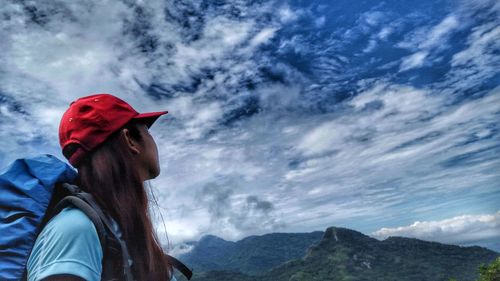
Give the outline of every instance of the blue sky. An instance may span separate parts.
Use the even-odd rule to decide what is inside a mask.
[[[62,158],[58,145],[57,131],[60,117],[71,101],[85,95],[106,92],[119,96],[141,111],[170,110],[151,129],[160,150],[162,174],[149,183],[156,190],[165,224],[159,228],[162,233],[166,231],[172,246],[210,233],[228,240],[272,232],[308,232],[332,226],[345,226],[379,238],[396,235],[463,245],[482,245],[500,251],[500,162],[499,158],[500,72],[500,5],[495,1],[382,1],[74,1],[24,2],[0,0],[0,167],[18,158],[47,152]]]

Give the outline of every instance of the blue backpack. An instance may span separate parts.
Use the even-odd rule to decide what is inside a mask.
[[[77,186],[69,184],[76,178],[77,172],[64,162],[51,155],[42,155],[37,157],[16,160],[4,170],[0,171],[0,280],[27,280],[26,264],[37,237],[47,222],[64,208],[70,205],[78,208],[84,212],[95,225],[104,254],[102,280],[111,280],[118,275],[120,280],[132,281],[133,279],[128,260],[130,256],[125,243],[114,231],[108,218],[99,207],[90,194],[81,191]],[[167,259],[172,266],[176,268],[190,280],[192,272],[183,264],[173,257],[166,255]],[[119,269],[115,268],[118,263]]]

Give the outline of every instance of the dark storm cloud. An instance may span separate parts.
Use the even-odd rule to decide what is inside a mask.
[[[278,218],[275,213],[273,204],[269,201],[260,199],[258,196],[252,195],[246,197],[246,201],[234,215],[228,221],[232,223],[239,229],[243,231],[250,231],[257,228],[261,229],[265,229],[268,231],[274,231],[285,228],[286,226],[285,222]]]
[[[208,183],[202,188],[201,192],[197,195],[198,199],[202,201],[206,206],[213,220],[218,220],[225,217],[231,213],[231,196],[234,192],[229,188],[225,188],[217,184],[213,183]]]
[[[221,184],[213,183],[208,183],[196,195],[197,201],[201,203],[208,211],[210,215],[214,229],[219,228],[233,227],[241,231],[248,231],[252,229],[261,229],[274,230],[284,226],[284,223],[278,220],[274,212],[274,206],[270,201],[264,200],[255,195],[249,195],[243,200],[235,194],[231,187],[225,187]]]
[[[246,199],[247,204],[252,208],[256,210],[259,210],[266,213],[274,209],[274,207],[271,202],[263,200],[261,200],[256,196],[248,196]]]

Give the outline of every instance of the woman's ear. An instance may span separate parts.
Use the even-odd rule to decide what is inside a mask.
[[[121,130],[120,134],[127,146],[133,154],[140,154],[139,143],[131,137],[129,129],[125,128]]]

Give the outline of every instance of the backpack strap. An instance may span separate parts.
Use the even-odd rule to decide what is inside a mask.
[[[69,206],[73,206],[79,209],[86,214],[89,219],[91,220],[95,227],[101,244],[104,250],[106,245],[107,240],[106,238],[108,235],[101,220],[99,216],[93,209],[90,205],[78,197],[73,195],[71,195],[63,198],[55,207],[52,211],[50,218],[55,216],[65,208]]]
[[[78,208],[86,214],[95,226],[104,252],[109,253],[103,260],[103,272],[110,273],[114,271],[114,264],[110,258],[109,252],[120,253],[122,258],[123,275],[126,281],[134,281],[129,261],[131,258],[126,244],[118,235],[114,230],[108,216],[104,213],[91,194],[81,191],[78,186],[65,183],[62,185],[71,195],[67,196],[58,203],[53,210],[50,217],[54,216],[67,206],[72,205]],[[192,276],[192,271],[184,264],[177,259],[165,253],[167,261],[184,275],[189,281]],[[111,276],[102,276],[105,278]]]
[[[86,215],[92,222],[96,229],[101,246],[104,252],[109,243],[107,239],[108,235],[100,218],[97,213],[93,210],[91,206],[81,199],[76,196],[72,195],[67,195],[56,204],[55,207],[51,208],[44,218],[38,230],[41,231],[49,221],[50,219],[54,217],[58,214],[65,208],[69,206],[75,207],[79,209],[86,214]],[[27,269],[25,268],[22,279],[23,281],[27,280]],[[70,191],[70,194],[72,194],[74,190],[67,189],[66,191]]]
[[[89,204],[93,210],[99,217],[104,225],[107,229],[112,235],[113,240],[117,242],[121,252],[123,268],[123,273],[126,281],[134,281],[129,261],[131,258],[126,243],[118,235],[114,230],[110,221],[94,199],[91,194],[83,192],[75,194]]]
[[[76,207],[86,214],[95,226],[103,251],[106,256],[103,260],[103,272],[108,273],[113,271],[113,263],[110,258],[108,251],[121,254],[122,260],[123,275],[126,281],[132,281],[134,280],[129,262],[130,256],[126,243],[117,235],[111,225],[111,223],[107,217],[93,198],[91,194],[83,192],[76,186],[65,183],[62,185],[71,195],[65,197],[55,206],[50,215],[52,217],[58,214],[64,207],[72,206]]]
[[[189,280],[191,279],[192,275],[192,271],[189,269],[188,269],[186,265],[181,262],[177,259],[167,254],[165,254],[166,257],[168,261],[171,265],[177,269]]]
[[[116,239],[115,241],[118,241],[122,251],[122,255],[124,267],[124,273],[127,279],[125,280],[134,280],[132,279],[128,279],[127,274],[127,269],[130,273],[130,278],[132,278],[130,267],[128,260],[131,259],[125,242],[121,239],[119,239],[117,235],[111,227],[108,217],[104,214],[99,206],[92,196],[91,194],[82,192],[76,194],[82,198],[89,203],[99,216],[107,227],[109,229]],[[189,280],[191,279],[192,275],[192,271],[185,265],[177,259],[169,255],[165,254],[168,261],[171,265],[177,269]]]

